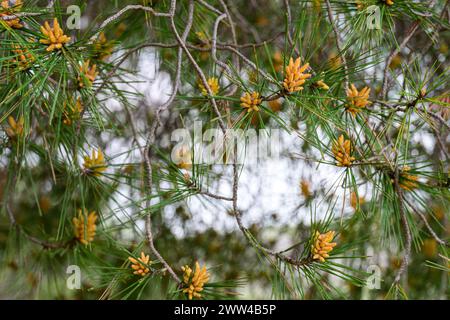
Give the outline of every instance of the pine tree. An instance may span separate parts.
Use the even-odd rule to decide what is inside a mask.
[[[213,0],[68,1],[0,0],[0,298],[163,299],[229,299],[252,298],[335,299],[448,298],[450,210],[449,167],[449,0],[355,0],[247,1]],[[252,161],[263,137],[281,151],[273,156]],[[68,266],[79,266],[83,281],[80,289],[66,287]],[[375,289],[366,284],[375,276],[382,280]],[[199,156],[213,147],[213,161]],[[175,140],[180,132],[189,133],[183,144]],[[68,8],[79,7],[82,20]],[[215,143],[205,137],[212,132]]]

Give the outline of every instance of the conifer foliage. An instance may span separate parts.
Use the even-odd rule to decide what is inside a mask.
[[[449,39],[450,4],[448,0],[299,0],[295,1],[199,0],[72,1],[0,0],[0,298],[155,299],[229,299],[252,298],[299,299],[355,299],[448,298],[450,212],[449,173],[450,134]],[[267,138],[280,152],[275,156],[250,161],[256,143],[248,143],[252,133],[258,139]],[[68,266],[79,266],[82,284],[77,289],[68,285]],[[205,146],[213,148],[214,162],[199,157]],[[214,129],[218,143],[197,140],[198,129],[203,140]],[[174,139],[181,130],[190,134],[180,147]]]

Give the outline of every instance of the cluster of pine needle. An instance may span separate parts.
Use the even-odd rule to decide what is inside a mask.
[[[450,212],[449,173],[450,133],[449,42],[449,0],[373,0],[230,1],[214,0],[75,1],[83,15],[80,29],[70,27],[69,1],[37,1],[0,1],[0,298],[149,299],[153,298],[212,299],[267,298],[324,299],[444,298],[448,296]],[[240,176],[263,176],[259,166],[236,162],[235,150],[222,148],[218,157],[226,164],[216,165],[197,163],[192,143],[173,153],[172,132],[180,127],[191,131],[194,121],[202,121],[202,130],[278,129],[297,141],[297,151],[284,144],[282,155],[290,171],[290,199],[274,212],[266,212],[264,206],[247,208],[242,203],[256,203]],[[79,265],[82,276],[80,289],[67,287],[67,266]],[[261,213],[257,219],[248,217],[252,209]],[[380,280],[375,289],[367,282]],[[373,29],[373,21],[375,13],[379,26]],[[325,182],[314,178],[326,174]],[[167,83],[156,79],[169,76]]]

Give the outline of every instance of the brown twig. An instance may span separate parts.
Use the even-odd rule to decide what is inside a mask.
[[[181,283],[180,279],[155,247],[152,229],[151,208],[150,195],[152,194],[153,184],[152,177],[151,148],[154,143],[157,129],[160,123],[160,113],[169,107],[177,94],[180,81],[182,61],[182,49],[179,48],[178,53],[177,66],[174,87],[171,95],[167,102],[165,103],[156,110],[155,115],[147,140],[144,152],[144,158],[147,177],[147,189],[148,194],[146,202],[147,214],[145,227],[147,240],[148,240],[150,249],[167,270],[168,272],[177,283]],[[185,29],[181,38],[181,41],[185,41],[192,26],[194,11],[194,4],[193,0],[189,0],[188,19]],[[174,18],[176,6],[176,0],[172,0],[169,15],[170,22],[174,27]]]
[[[389,77],[389,67],[391,63],[395,56],[401,52],[401,51],[408,43],[418,29],[420,25],[420,21],[414,21],[411,25],[407,31],[402,42],[401,42],[399,46],[394,49],[389,55],[386,61],[385,67],[383,73],[383,79],[382,86],[381,95],[383,99],[387,100],[388,92],[388,88],[387,88]],[[430,7],[434,6],[435,0],[431,0],[428,5]]]

